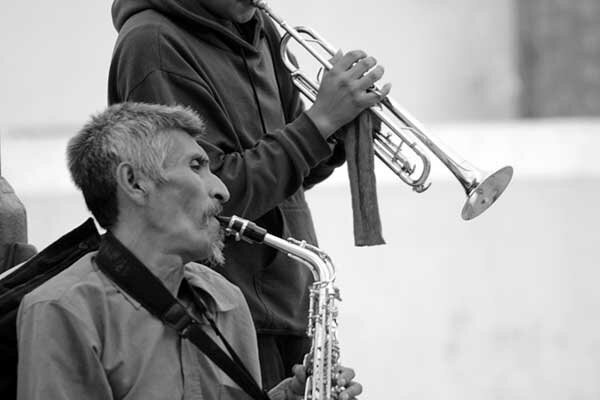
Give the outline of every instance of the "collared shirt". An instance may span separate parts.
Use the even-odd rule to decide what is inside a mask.
[[[24,297],[19,310],[17,324],[19,344],[18,399],[207,399],[246,399],[250,398],[231,379],[188,340],[180,338],[176,332],[151,315],[136,301],[124,292],[100,271],[94,261],[95,252],[88,254],[64,271]],[[260,383],[260,371],[254,326],[241,291],[216,272],[198,264],[186,265],[186,272],[192,285],[199,287],[210,300],[207,304],[219,328],[255,379]],[[225,349],[210,327],[206,324],[206,332]]]

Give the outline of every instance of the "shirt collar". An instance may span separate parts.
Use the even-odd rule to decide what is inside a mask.
[[[226,281],[222,275],[206,266],[193,262],[185,265],[185,272],[184,277],[189,282],[192,287],[196,288],[205,293],[210,297],[212,305],[216,311],[223,312],[231,310],[237,307],[239,298],[236,292],[237,287]],[[208,308],[212,307],[209,303]]]

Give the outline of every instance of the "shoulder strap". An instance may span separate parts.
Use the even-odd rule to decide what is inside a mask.
[[[169,292],[158,278],[154,275],[138,260],[132,256],[124,259],[123,254],[130,255],[129,251],[108,232],[103,238],[99,251],[96,257],[96,262],[101,270],[120,287],[142,304],[144,308],[168,326],[177,331],[180,336],[189,340],[218,366],[234,381],[255,400],[269,400],[268,396],[256,382],[243,364],[241,360],[217,328],[215,322],[205,314],[212,327],[223,342],[230,353],[230,357],[204,332],[199,323],[175,297]]]

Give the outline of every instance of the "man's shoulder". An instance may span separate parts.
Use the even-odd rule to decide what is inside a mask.
[[[178,38],[181,34],[181,29],[169,19],[163,15],[153,10],[146,10],[140,12],[128,19],[120,30],[118,42],[131,45],[148,45],[155,44],[166,37],[169,38]]]
[[[80,303],[84,299],[89,298],[92,293],[102,291],[104,286],[103,278],[100,273],[94,265],[92,259],[97,252],[95,251],[86,254],[70,266],[33,290],[24,297],[22,303],[22,308],[30,307],[38,303],[47,302],[62,302],[75,304]]]
[[[182,51],[189,39],[189,32],[175,24],[170,20],[154,10],[145,10],[128,19],[119,32],[113,55],[113,63],[116,62],[128,72],[122,76],[129,76],[135,83],[153,71],[165,69],[165,62],[169,61]]]

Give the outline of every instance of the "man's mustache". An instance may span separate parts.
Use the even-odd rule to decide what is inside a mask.
[[[212,218],[216,217],[223,212],[223,207],[218,203],[211,206],[206,210],[204,212],[201,219],[202,225],[208,225],[210,218]]]

